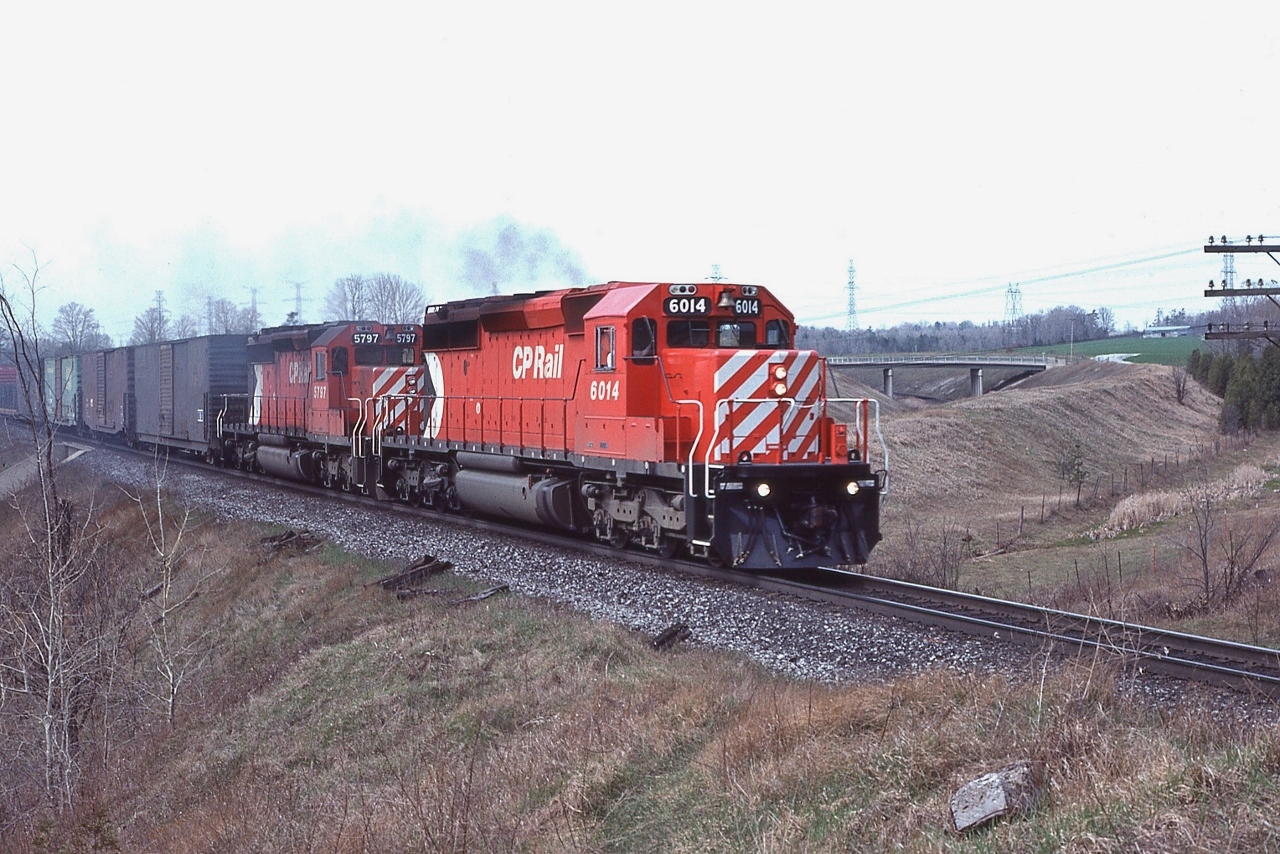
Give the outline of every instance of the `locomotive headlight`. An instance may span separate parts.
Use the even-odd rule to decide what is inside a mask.
[[[860,490],[860,487],[857,481],[850,481],[846,486],[846,490],[850,496],[857,495]]]
[[[755,490],[758,496],[762,498],[767,498],[771,493],[771,486],[766,482],[761,482],[756,485]]]
[[[773,375],[776,380],[785,380],[788,374],[787,369],[784,365],[776,365],[773,370]]]
[[[773,392],[778,396],[786,396],[787,388],[785,382],[777,382],[773,387]]]

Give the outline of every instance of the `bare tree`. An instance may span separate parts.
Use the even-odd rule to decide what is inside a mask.
[[[421,322],[426,300],[421,286],[410,282],[395,274],[380,273],[373,276],[368,283],[368,295],[369,307],[374,319],[386,324],[407,324]]]
[[[77,302],[71,302],[60,306],[51,328],[53,340],[54,355],[76,354],[105,348],[111,346],[111,340],[102,331],[93,309],[85,307]]]
[[[191,526],[191,512],[188,507],[175,516],[168,514],[163,492],[168,459],[155,457],[154,492],[149,498],[140,493],[127,493],[138,508],[145,525],[148,543],[154,555],[154,583],[141,592],[148,630],[148,645],[153,656],[151,663],[159,683],[152,689],[144,679],[143,690],[159,702],[168,724],[172,727],[188,680],[206,660],[212,648],[206,633],[193,635],[182,617],[184,609],[200,595],[203,585],[217,572],[207,568],[201,551],[192,552],[185,546]]]
[[[887,559],[887,576],[901,580],[946,589],[957,589],[967,545],[967,538],[959,525],[944,519],[934,533],[926,531],[920,521],[912,515],[907,515],[905,533],[899,543],[884,552]]]
[[[370,320],[369,284],[362,275],[352,274],[335,281],[326,296],[325,309],[326,318],[332,320]]]
[[[1205,605],[1228,604],[1237,597],[1280,536],[1280,517],[1265,518],[1256,512],[1252,523],[1230,525],[1211,490],[1203,485],[1189,490],[1187,497],[1192,512],[1186,543],[1179,543],[1196,562],[1198,576],[1196,584]]]
[[[1199,568],[1200,576],[1199,584],[1205,603],[1213,602],[1217,588],[1213,567],[1212,547],[1217,517],[1216,501],[1208,487],[1201,486],[1188,491],[1187,496],[1191,510],[1191,519],[1185,549],[1195,560]]]
[[[197,320],[189,314],[183,314],[172,324],[170,329],[166,338],[170,340],[179,340],[194,337],[199,335],[199,325]]]
[[[1054,467],[1059,477],[1076,488],[1077,492],[1075,502],[1077,509],[1081,506],[1082,489],[1090,474],[1085,465],[1083,452],[1080,442],[1076,441],[1069,447],[1064,447],[1054,462]]]
[[[169,339],[169,322],[167,313],[162,307],[152,306],[135,317],[134,330],[129,342],[132,345],[141,345],[161,342]]]
[[[14,504],[26,534],[21,542],[8,544],[6,571],[0,579],[0,711],[12,713],[20,725],[35,726],[32,741],[9,745],[11,755],[36,750],[43,768],[43,793],[50,807],[60,811],[72,807],[78,784],[80,734],[105,684],[109,639],[106,629],[112,622],[112,596],[101,541],[94,527],[92,507],[82,515],[60,492],[54,453],[56,427],[48,417],[41,371],[41,343],[34,315],[40,265],[35,258],[29,268],[15,267],[25,286],[26,307],[16,300],[0,276],[0,322],[17,360],[19,389],[32,415],[29,427],[36,463],[31,491]]]
[[[1188,373],[1185,367],[1177,366],[1172,366],[1170,375],[1171,383],[1175,398],[1178,404],[1183,405],[1187,397],[1188,383]]]
[[[212,302],[210,308],[210,334],[250,334],[256,331],[259,325],[255,310],[251,307],[247,308],[241,308],[231,301],[224,298]]]

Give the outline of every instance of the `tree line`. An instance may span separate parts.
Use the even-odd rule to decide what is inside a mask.
[[[1268,343],[1257,356],[1250,348],[1236,353],[1194,350],[1188,358],[1186,372],[1214,394],[1224,398],[1218,424],[1223,432],[1230,433],[1245,429],[1280,429],[1280,347]]]
[[[366,320],[389,324],[420,323],[426,304],[426,296],[422,286],[390,272],[370,275],[353,274],[336,279],[326,294],[323,311],[324,320]],[[187,312],[175,317],[167,307],[163,291],[157,291],[154,301],[134,318],[133,332],[125,344],[141,345],[215,334],[254,334],[265,324],[256,304],[240,305],[226,298],[208,299],[203,321]],[[60,305],[45,336],[47,356],[61,356],[107,349],[115,345],[112,339],[102,328],[94,309],[74,301]],[[283,323],[289,325],[301,322],[296,312],[289,312]]]
[[[1106,337],[1116,332],[1113,312],[1104,307],[1089,311],[1074,305],[1059,307],[1020,317],[1013,323],[992,322],[977,324],[970,321],[905,323],[882,329],[839,330],[834,328],[800,327],[796,335],[797,346],[814,349],[825,355],[852,355],[886,353],[963,352],[1037,346],[1047,346]]]

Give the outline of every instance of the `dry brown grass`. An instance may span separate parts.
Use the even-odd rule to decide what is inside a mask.
[[[1135,530],[1190,512],[1188,490],[1162,490],[1158,489],[1126,496],[1116,503],[1105,524],[1087,533],[1093,539],[1114,537],[1126,531]],[[1217,504],[1253,495],[1270,477],[1259,465],[1249,463],[1235,467],[1226,478],[1206,483],[1199,483],[1189,489]]]
[[[1167,372],[1154,365],[1112,365],[1063,368],[1054,371],[1084,373],[1081,382],[1016,389],[886,418],[884,435],[892,451],[893,505],[908,504],[917,512],[954,515],[959,507],[983,520],[1017,516],[1020,507],[1039,508],[1043,495],[1055,503],[1059,487],[1052,463],[1064,447],[1080,442],[1091,486],[1099,476],[1123,475],[1126,466],[1133,470],[1152,459],[1187,462],[1189,455],[1201,455],[1216,442],[1216,400],[1198,388],[1181,407],[1168,387]]]
[[[891,490],[883,509],[884,542],[873,555],[868,571],[893,575],[904,549],[930,551],[929,533],[953,524],[963,529],[971,559],[961,565],[959,587],[989,594],[1228,636],[1239,640],[1280,642],[1280,615],[1265,609],[1280,594],[1270,588],[1280,575],[1270,556],[1258,567],[1265,572],[1228,608],[1197,606],[1204,589],[1187,546],[1187,491],[1208,489],[1227,527],[1243,532],[1280,506],[1266,483],[1276,467],[1280,442],[1272,433],[1244,439],[1217,434],[1217,400],[1197,386],[1180,407],[1165,370],[1157,366],[1089,363],[1048,371],[1014,389],[920,411],[888,410],[884,432],[893,453]],[[1055,460],[1078,440],[1089,475],[1077,508],[1073,488],[1055,473]]]
[[[363,583],[390,569],[330,551],[261,563],[250,526],[209,524],[196,531],[224,565],[191,616],[218,633],[215,648],[173,730],[142,706],[115,718],[116,746],[105,769],[92,776],[81,812],[50,826],[0,833],[0,846],[17,851],[84,848],[116,838],[123,850],[204,851],[746,851],[1131,849],[1138,846],[1193,849],[1240,840],[1278,844],[1270,817],[1279,804],[1280,745],[1273,731],[1246,733],[1216,725],[1195,700],[1162,715],[1124,697],[1109,666],[1088,660],[1064,669],[1017,666],[1007,676],[931,672],[883,683],[832,688],[780,679],[730,656],[688,649],[654,654],[640,637],[545,603],[500,597],[460,607],[447,604],[468,587],[446,576],[433,582],[456,593],[402,603]],[[1028,757],[1046,771],[1048,795],[1032,815],[962,839],[948,831],[947,799],[958,784],[979,774]],[[127,512],[115,508],[106,515],[122,536],[136,531]]]

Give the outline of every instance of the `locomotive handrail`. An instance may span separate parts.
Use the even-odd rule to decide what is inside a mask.
[[[721,423],[717,422],[704,459],[704,495],[709,498],[714,497],[715,493],[711,489],[711,469],[713,465],[720,469],[726,468],[724,464],[713,464],[711,460],[720,432]],[[787,403],[792,406],[799,405],[794,397],[774,397],[772,398],[723,398],[717,399],[713,417],[718,416],[721,404],[756,403]],[[815,404],[806,404],[812,406]]]
[[[694,458],[697,447],[700,442],[705,429],[704,406],[700,400],[692,399],[674,400],[677,405],[696,405],[698,409],[698,419],[699,429],[690,447],[688,469],[687,474],[689,497],[694,498],[698,497],[694,491]],[[679,424],[677,419],[677,432],[679,429]]]
[[[425,402],[426,396],[417,394],[404,394],[395,393],[381,395],[373,399],[374,405],[374,421],[372,433],[373,453],[377,455],[382,454],[385,429],[383,416],[385,412],[385,403],[389,400],[403,400],[411,402],[417,400]]]
[[[828,398],[827,403],[848,403],[861,404],[865,407],[869,404],[875,405],[875,416],[874,427],[877,439],[882,447],[884,463],[883,467],[886,473],[889,469],[889,451],[882,434],[880,427],[880,401],[873,398]],[[864,442],[869,456],[869,442]],[[887,479],[883,492],[887,494]]]
[[[356,397],[349,397],[346,402],[359,406],[360,414],[352,428],[352,450],[353,456],[358,455],[362,456],[361,439],[361,432],[366,421],[365,407],[369,404],[370,398],[363,399]]]
[[[705,429],[704,406],[701,400],[693,399],[675,399],[671,389],[665,367],[661,355],[655,356],[669,401],[673,403],[678,407],[682,405],[695,405],[698,409],[698,431],[690,447],[686,475],[688,497],[694,498],[698,497],[694,489],[695,454]],[[676,426],[676,445],[678,453],[680,438],[680,424],[679,411],[677,407]],[[709,543],[697,543],[703,545],[709,545]]]
[[[224,430],[225,418],[230,408],[229,403],[230,399],[244,399],[246,403],[246,409],[244,416],[246,420],[250,419],[250,411],[251,407],[248,405],[251,395],[247,393],[223,393],[223,409],[218,413],[216,421],[216,435],[220,440],[224,435]]]
[[[875,404],[875,414],[874,429],[884,455],[884,472],[889,470],[889,454],[887,445],[884,441],[879,422],[879,401],[868,398],[825,398],[819,401],[802,404],[792,397],[778,397],[776,398],[722,398],[717,400],[714,415],[718,416],[721,405],[730,404],[771,403],[769,402],[786,403],[791,406],[814,407],[821,404],[825,413],[827,406],[833,402],[839,403],[844,402],[861,404],[865,407],[871,404]],[[711,488],[711,470],[713,466],[723,469],[725,464],[712,464],[711,459],[717,445],[723,422],[717,421],[714,432],[709,443],[704,460],[704,495],[709,498],[715,495]],[[869,420],[869,416],[863,423],[864,435],[863,445],[869,455],[869,441],[864,437]],[[888,481],[886,476],[881,494],[887,494]],[[859,414],[860,420],[864,417]]]

